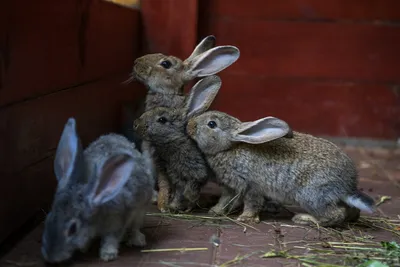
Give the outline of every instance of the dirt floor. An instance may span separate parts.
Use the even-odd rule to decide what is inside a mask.
[[[241,225],[228,218],[213,219],[204,211],[200,210],[188,215],[174,215],[168,216],[159,214],[154,206],[146,217],[144,232],[147,236],[147,253],[138,248],[122,247],[119,258],[115,261],[106,263],[99,260],[97,255],[98,247],[94,246],[89,253],[77,256],[72,266],[170,266],[174,267],[187,266],[296,266],[399,266],[400,242],[400,149],[369,149],[357,147],[345,147],[346,152],[357,162],[360,175],[360,188],[375,198],[380,205],[377,214],[362,217],[358,223],[337,228],[323,228],[296,226],[291,221],[292,212],[284,211],[278,215],[264,214],[260,224],[251,226]],[[43,225],[40,225],[20,242],[16,247],[0,260],[0,266],[45,266],[40,255],[40,247]],[[216,200],[219,191],[213,184],[206,187],[202,198],[208,203]],[[388,261],[387,265],[380,264],[372,261]],[[293,213],[298,209],[289,208]],[[328,261],[331,265],[321,264]],[[165,249],[165,251],[154,251],[158,249]]]

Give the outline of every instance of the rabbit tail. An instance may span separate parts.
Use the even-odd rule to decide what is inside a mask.
[[[356,191],[353,195],[347,196],[344,200],[344,202],[348,204],[349,206],[357,208],[361,210],[362,211],[369,213],[373,213],[375,210],[375,205],[374,201],[371,197],[360,191]]]

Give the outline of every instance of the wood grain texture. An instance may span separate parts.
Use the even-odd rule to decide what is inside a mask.
[[[275,79],[255,77],[251,75],[236,75],[225,73],[221,75],[222,87],[213,107],[237,117],[242,120],[254,120],[261,117],[274,116],[284,119],[296,130],[319,135],[326,135],[348,137],[361,137],[383,139],[397,139],[400,135],[400,96],[394,87],[382,84],[365,84],[345,82],[338,82],[289,79]]]
[[[303,20],[400,20],[400,2],[396,0],[354,0],[350,1],[344,0],[327,0],[323,1],[317,0],[289,0],[275,1],[253,0],[200,0],[200,11],[210,17],[221,17],[235,19],[252,19],[287,20],[305,19]]]
[[[351,24],[347,25],[332,23],[283,22],[261,21],[252,20],[246,21],[235,20],[230,22],[219,19],[210,19],[206,33],[212,33],[216,35],[219,42],[227,43],[236,45],[241,51],[241,58],[226,71],[241,74],[250,73],[254,75],[269,77],[303,77],[388,82],[400,82],[400,54],[397,49],[400,45],[400,31],[398,27],[358,24]]]
[[[142,23],[145,49],[142,53],[156,53],[158,52],[183,58],[190,55],[197,41],[197,26],[198,0],[169,0],[165,1],[155,0],[141,0]]]
[[[0,204],[0,218],[7,218],[7,221],[0,220],[0,241],[7,234],[19,226],[45,203],[48,204],[54,191],[55,180],[52,162],[57,145],[65,123],[69,117],[75,117],[77,121],[77,130],[85,146],[100,135],[113,131],[120,127],[120,114],[122,103],[136,100],[144,95],[145,90],[140,90],[134,85],[124,86],[119,84],[126,74],[121,74],[96,82],[55,93],[41,98],[11,106],[0,111],[0,146],[4,152],[0,154],[0,176],[3,183],[1,190],[2,200]]]
[[[106,75],[114,74],[131,67],[137,48],[137,44],[139,11],[123,8],[114,4],[97,0],[82,0],[60,1],[55,4],[52,0],[29,1],[24,4],[22,9],[20,2],[6,0],[2,5],[6,5],[5,27],[1,27],[2,45],[2,77],[0,91],[0,106],[12,103],[53,92],[63,88],[98,79]]]
[[[52,163],[57,143],[67,118],[72,116],[77,119],[79,133],[85,145],[101,134],[116,130],[120,127],[121,105],[144,97],[145,90],[139,85],[131,85],[124,86],[120,83],[127,79],[134,60],[138,56],[139,22],[139,11],[124,8],[117,5],[99,0],[82,0],[58,1],[42,0],[24,3],[8,1],[1,1],[1,10],[0,41],[0,177],[3,184],[0,188],[1,201],[0,206],[0,221],[0,242],[20,226],[39,209],[51,201],[55,183]]]

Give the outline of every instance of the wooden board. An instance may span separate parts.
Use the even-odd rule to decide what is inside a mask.
[[[303,22],[278,22],[250,20],[246,21],[237,20],[227,21],[220,19],[211,19],[207,33],[212,33],[216,35],[219,42],[234,44],[241,50],[241,56],[238,61],[227,70],[232,73],[248,73],[268,77],[304,77],[369,81],[400,82],[400,54],[397,49],[400,45],[400,30],[396,27],[362,24],[313,23]]]
[[[285,20],[293,19],[302,20],[382,20],[387,21],[400,19],[400,2],[396,0],[354,0],[350,1],[344,0],[290,0],[276,1],[254,0],[200,0],[200,7],[203,13],[210,17],[218,17],[242,19],[268,19],[272,20],[276,19]]]
[[[400,15],[400,2],[395,0],[357,0],[353,1],[335,0],[320,1],[316,0],[250,1],[205,0],[199,3],[199,35],[215,34],[219,43],[236,45],[241,50],[241,58],[222,73],[224,88],[218,97],[218,107],[244,119],[252,119],[270,113],[282,117],[291,123],[296,129],[314,134],[319,134],[343,137],[360,137],[397,140],[400,136],[400,94],[399,90],[400,76],[400,32],[398,26]]]
[[[54,153],[66,120],[71,116],[76,118],[78,131],[85,146],[92,140],[100,135],[117,129],[120,125],[120,112],[122,103],[136,100],[144,95],[145,91],[135,85],[125,86],[119,84],[125,78],[125,73],[96,82],[62,91],[41,98],[11,106],[0,111],[0,146],[4,152],[0,154],[0,176],[3,184],[0,188],[2,199],[0,206],[0,217],[8,220],[0,220],[0,243],[2,238],[22,224],[35,211],[39,210],[44,204],[49,202],[54,191],[55,179],[53,172],[53,163]]]
[[[131,67],[134,58],[134,54],[138,49],[137,45],[139,11],[124,8],[114,4],[102,1],[81,0],[60,1],[55,4],[52,0],[29,1],[23,4],[17,1],[6,0],[3,4],[5,8],[5,26],[0,28],[1,54],[2,77],[0,85],[0,106],[12,103],[53,92],[63,88],[98,79],[106,75],[114,74]]]
[[[361,137],[383,139],[396,139],[400,134],[400,95],[396,88],[382,84],[368,84],[345,82],[313,81],[311,80],[258,78],[251,75],[237,75],[226,73],[221,75],[222,86],[214,107],[237,117],[242,120],[254,120],[261,117],[270,116],[280,117],[290,123],[295,130],[308,132],[313,134],[349,137]]]
[[[142,21],[144,41],[144,49],[143,53],[158,53],[158,52],[183,58],[188,57],[191,53],[197,41],[197,26],[198,0],[170,0],[166,1],[162,0],[142,0],[141,3]]]

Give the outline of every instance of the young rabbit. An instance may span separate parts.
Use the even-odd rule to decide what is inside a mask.
[[[152,163],[148,155],[139,153],[131,142],[124,137],[116,134],[109,134],[100,137],[92,143],[83,151],[76,129],[75,119],[71,118],[66,123],[57,148],[54,164],[54,170],[58,183],[51,211],[46,217],[44,232],[42,238],[42,255],[47,262],[54,263],[61,262],[71,259],[75,250],[86,251],[90,245],[90,241],[97,237],[101,237],[100,258],[105,261],[113,260],[117,257],[120,243],[123,237],[129,246],[144,246],[146,242],[144,234],[140,230],[143,222],[146,209],[151,199],[154,182]]]
[[[171,107],[180,108],[184,107],[186,98],[183,91],[186,84],[198,77],[203,77],[215,74],[223,70],[232,64],[239,58],[240,54],[239,49],[233,46],[223,46],[213,47],[215,44],[215,36],[208,36],[199,43],[189,57],[183,61],[177,57],[164,55],[160,53],[146,55],[135,60],[130,80],[136,79],[148,87],[148,92],[146,98],[145,110],[147,111],[157,107]],[[158,170],[158,185],[159,189],[158,202],[158,209],[163,212],[169,211],[166,207],[170,196],[170,191],[168,179],[162,170]],[[150,150],[151,144],[147,142],[142,142],[142,150]]]
[[[139,119],[135,120],[134,125],[135,132],[144,140],[151,142],[156,151],[156,163],[158,163],[158,167],[166,173],[171,185],[173,200],[168,206],[175,210],[184,210],[187,212],[193,208],[199,197],[201,187],[206,183],[208,179],[214,180],[214,174],[210,169],[202,153],[198,148],[196,144],[186,133],[186,127],[188,120],[194,116],[198,115],[203,111],[197,104],[203,101],[207,101],[211,104],[218,93],[221,86],[221,80],[216,74],[202,79],[193,86],[183,108],[173,108],[161,107],[155,108],[144,113]],[[277,205],[266,199],[266,209],[270,212],[275,212],[279,209]],[[229,207],[232,211],[243,203],[240,198],[232,199],[227,199],[233,204]],[[231,197],[230,194],[223,193],[223,196]],[[210,213],[214,213],[214,209],[210,209]]]
[[[242,194],[244,201],[244,209],[242,214],[238,217],[238,221],[259,222],[259,215],[264,195],[282,204],[297,204],[309,214],[297,214],[292,219],[295,223],[304,224],[316,223],[322,226],[332,226],[346,221],[354,221],[359,218],[360,210],[371,213],[374,211],[374,200],[357,189],[357,171],[351,159],[334,144],[326,140],[302,133],[292,132],[292,138],[280,138],[291,132],[289,125],[282,120],[272,117],[267,117],[251,122],[242,122],[235,118],[224,113],[215,111],[209,111],[190,119],[187,128],[187,132],[196,142],[199,148],[205,155],[211,168],[215,173],[216,179],[226,187],[225,194],[215,208],[215,212],[222,212],[228,194]],[[209,100],[198,104],[203,110],[208,108]]]
[[[205,94],[216,96],[221,85],[221,79],[217,76],[213,75],[202,79],[195,84],[191,90],[186,105],[182,108],[177,108],[157,107],[146,112],[134,122],[134,128],[138,135],[144,140],[150,142],[155,149],[155,154],[154,154],[156,165],[166,176],[171,187],[171,195],[174,197],[168,207],[174,210],[188,212],[194,207],[197,200],[198,200],[201,188],[213,175],[206,161],[193,140],[187,135],[185,130],[188,118],[196,114],[197,110],[193,109],[195,102]]]

